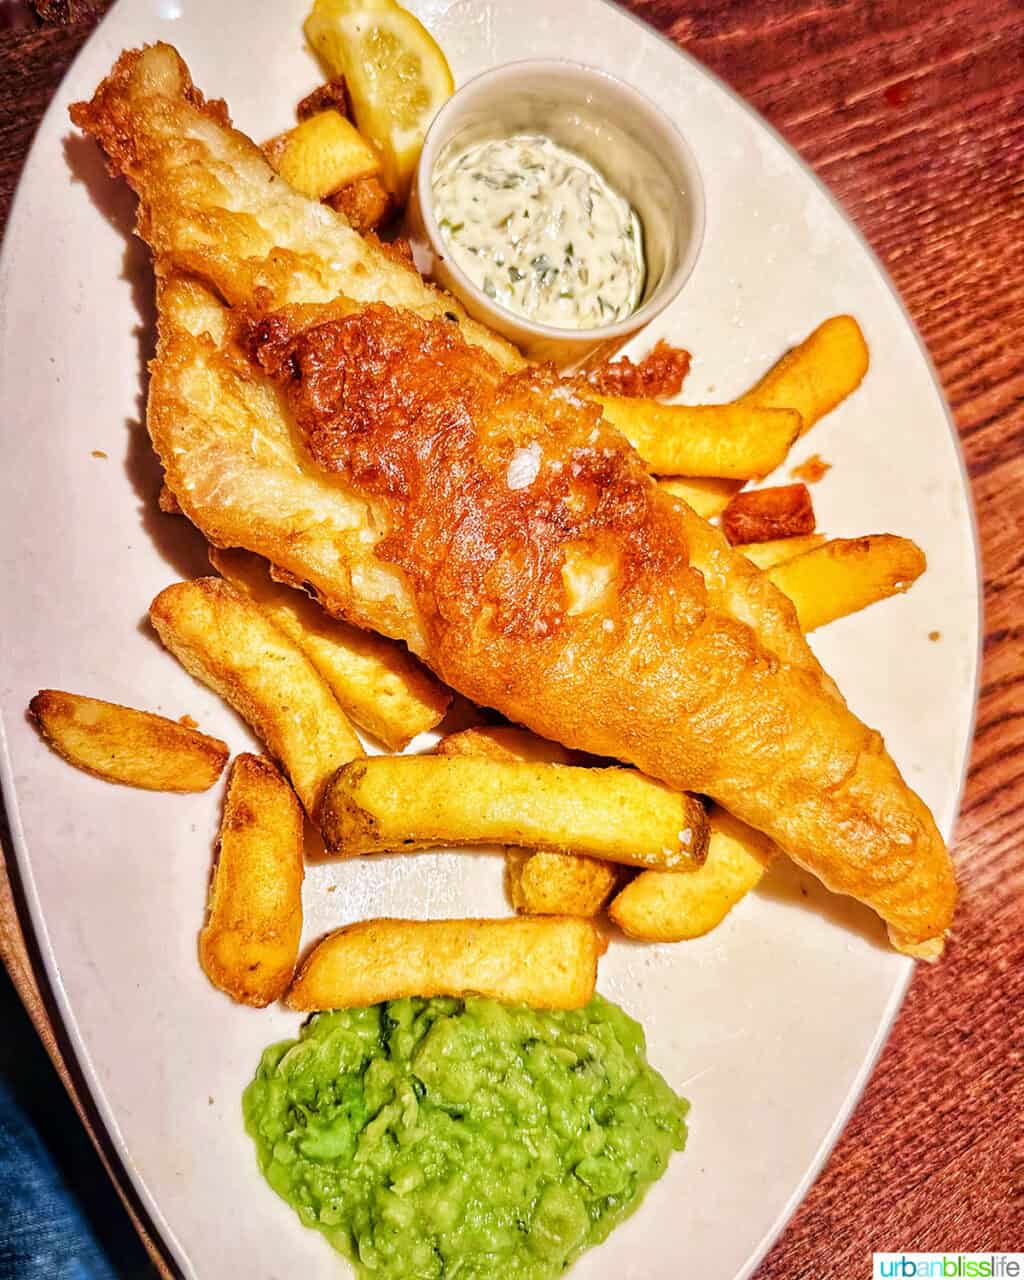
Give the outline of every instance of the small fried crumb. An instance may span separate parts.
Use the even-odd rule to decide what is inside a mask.
[[[938,630],[933,630],[928,633],[928,639],[933,642],[939,641],[941,638],[941,632]]]
[[[376,175],[355,180],[328,197],[326,203],[338,212],[342,213],[355,230],[362,233],[372,230],[385,221],[392,209],[391,197]],[[405,257],[404,250],[399,250]]]
[[[98,449],[95,449],[90,452],[92,457],[105,460],[109,457],[106,452]]]
[[[600,394],[639,397],[669,397],[679,394],[690,367],[691,357],[689,351],[671,346],[660,340],[643,359],[635,363],[627,357],[601,364],[587,372],[586,378],[592,388]]]
[[[166,514],[181,514],[181,509],[174,495],[165,483],[163,483],[158,498],[158,504],[160,511]]]
[[[297,119],[302,122],[312,116],[330,109],[336,110],[345,117],[352,118],[351,103],[344,75],[340,75],[325,83],[320,85],[298,103],[296,110]]]
[[[819,482],[830,469],[832,464],[824,461],[819,454],[813,454],[802,463],[792,468],[790,474],[794,477],[809,484]]]
[[[193,730],[198,729],[198,722],[192,717],[186,714],[179,718],[179,723],[185,727]]]

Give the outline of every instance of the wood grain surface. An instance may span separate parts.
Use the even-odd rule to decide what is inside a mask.
[[[919,966],[901,1015],[864,1096],[823,1173],[757,1274],[757,1280],[868,1277],[872,1250],[1024,1250],[1024,633],[1024,8],[1015,0],[632,0],[626,6],[710,67],[757,107],[831,186],[890,271],[929,347],[953,410],[965,452],[980,527],[986,596],[984,663],[976,742],[954,852],[963,891],[955,938],[940,966]],[[0,226],[34,129],[50,95],[105,4],[60,0],[32,9],[0,0]],[[0,948],[29,1010],[72,1088],[11,907],[0,882]]]

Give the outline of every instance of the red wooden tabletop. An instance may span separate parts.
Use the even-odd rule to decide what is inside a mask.
[[[975,747],[954,852],[963,891],[953,943],[939,966],[919,966],[897,1025],[852,1120],[820,1178],[757,1274],[758,1280],[870,1276],[872,1251],[1008,1251],[1024,1249],[1024,593],[1024,12],[1019,0],[628,0],[627,6],[730,82],[794,145],[841,199],[894,278],[934,358],[960,431],[980,525],[986,596],[984,667]],[[64,71],[106,5],[102,0],[41,0],[37,7],[0,0],[0,226],[36,123]],[[0,948],[37,1025],[63,1065],[10,910],[0,874]]]

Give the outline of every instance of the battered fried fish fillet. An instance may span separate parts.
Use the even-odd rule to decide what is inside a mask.
[[[153,248],[159,291],[159,347],[152,370],[148,422],[168,483],[186,515],[216,544],[255,550],[339,616],[404,641],[454,688],[546,737],[598,755],[617,757],[680,789],[704,792],[763,832],[833,889],[866,901],[885,919],[894,944],[911,955],[938,955],[957,893],[948,854],[926,807],[905,784],[878,735],[852,715],[808,648],[789,602],[714,529],[651,482],[640,460],[585,393],[544,368],[532,367],[377,242],[354,233],[341,216],[288,190],[251,141],[230,127],[223,103],[205,103],[173,48],[159,45],[123,54],[92,100],[71,111],[140,195],[139,232]]]

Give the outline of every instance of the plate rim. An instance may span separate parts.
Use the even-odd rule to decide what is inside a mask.
[[[0,792],[16,866],[17,884],[12,884],[16,909],[20,892],[29,920],[18,910],[19,922],[30,924],[29,958],[34,948],[44,972],[33,971],[44,987],[44,1003],[59,1015],[63,1052],[72,1051],[72,1071],[87,1088],[87,1100],[103,1129],[95,1135],[105,1157],[125,1174],[129,1185],[121,1188],[141,1215],[155,1245],[183,1276],[194,1275],[193,1264],[135,1164],[99,1078],[62,980],[38,892],[22,823],[4,718],[0,710]],[[780,145],[825,199],[872,263],[913,338],[935,390],[952,443],[966,505],[974,571],[975,629],[970,712],[950,829],[946,841],[952,852],[967,781],[978,716],[984,640],[984,577],[976,503],[956,422],[932,356],[903,298],[885,266],[841,200],[797,149],[744,97],[712,69],[652,25],[612,0],[597,1],[661,43],[724,93],[750,119]],[[869,1048],[860,1063],[843,1100],[809,1164],[780,1211],[732,1280],[749,1280],[782,1234],[833,1152],[871,1078],[894,1027],[916,967],[914,960],[902,956],[902,973],[894,984]],[[0,247],[0,307],[11,267],[13,232],[24,200],[25,180],[52,120],[60,117],[62,89],[83,56],[125,6],[115,2],[88,36],[60,79],[32,137],[12,198]]]

